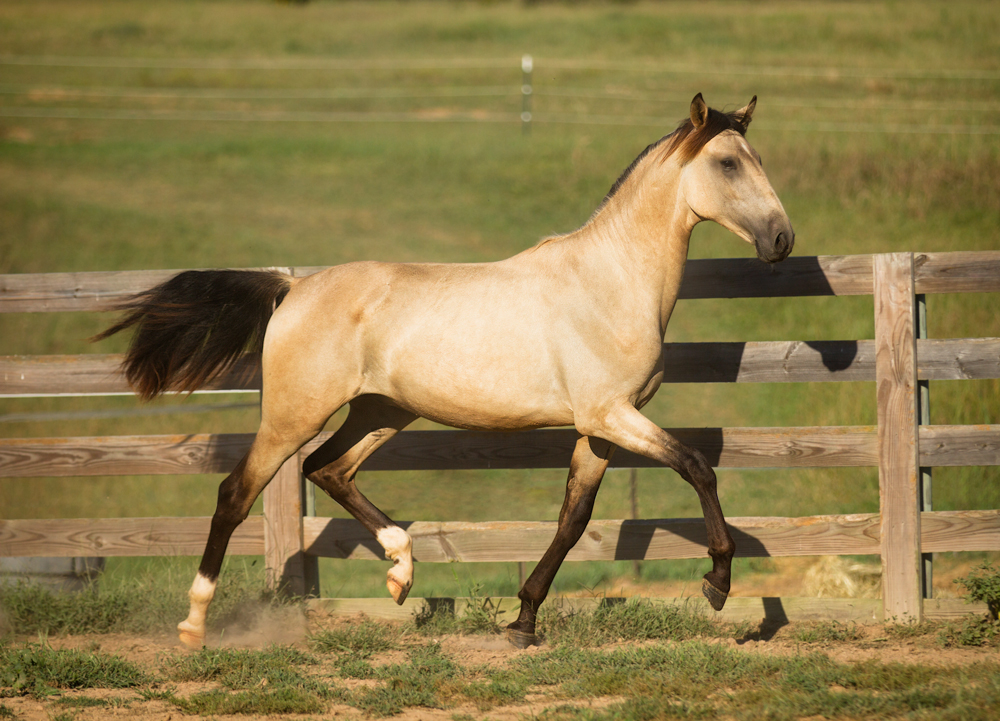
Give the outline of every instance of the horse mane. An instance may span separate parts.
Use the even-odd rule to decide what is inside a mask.
[[[747,128],[742,123],[742,116],[736,111],[727,113],[709,108],[706,122],[697,130],[690,118],[681,121],[674,131],[647,146],[619,176],[605,197],[592,214],[592,218],[602,211],[642,161],[653,151],[663,145],[667,146],[662,154],[661,163],[676,153],[682,166],[691,161],[709,141],[726,130],[734,130],[744,136]],[[542,239],[530,250],[534,250],[550,242],[568,237],[572,234],[556,234]]]
[[[597,210],[602,209],[619,190],[643,159],[662,144],[667,146],[660,160],[665,160],[677,153],[682,166],[693,159],[709,141],[726,130],[734,130],[745,136],[746,127],[741,123],[742,117],[735,112],[726,113],[709,108],[707,121],[700,127],[696,129],[690,117],[682,121],[674,131],[646,147],[624,171],[614,183]]]

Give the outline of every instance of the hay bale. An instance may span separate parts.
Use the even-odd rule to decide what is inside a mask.
[[[860,563],[837,556],[821,556],[806,572],[804,578],[804,590],[807,595],[824,598],[879,598],[881,594],[881,568],[880,564]]]

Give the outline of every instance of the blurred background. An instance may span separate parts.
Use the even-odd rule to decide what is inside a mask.
[[[355,260],[496,261],[584,223],[621,172],[646,145],[674,129],[699,91],[713,107],[730,111],[759,96],[749,136],[797,231],[796,255],[1000,249],[1000,12],[984,2],[482,2],[52,1],[6,0],[0,7],[0,273],[335,264]],[[0,437],[256,431],[255,394],[170,396],[146,406],[129,397],[0,399]],[[665,385],[645,412],[664,427],[858,425],[875,423],[874,383]],[[361,473],[359,487],[389,515],[399,520],[553,520],[563,500],[564,471]],[[0,518],[212,515],[219,476],[0,479]],[[681,301],[668,330],[667,341],[862,339],[874,337],[871,297]],[[720,494],[727,516],[806,515],[878,511],[876,469],[721,470]],[[565,564],[553,588],[558,593],[675,595],[696,592],[708,561]],[[58,313],[0,315],[0,355],[120,352],[126,337],[91,346],[85,339],[111,322],[111,315]],[[877,583],[849,592],[820,577],[872,559],[739,559],[733,595],[877,594]],[[514,595],[518,564],[422,564],[417,569],[414,596]],[[1000,423],[1000,382],[933,382],[931,423]],[[929,337],[1000,336],[995,296],[929,296]],[[935,469],[934,510],[1000,508],[1000,478],[995,468]],[[694,491],[670,471],[643,469],[637,473],[638,514],[644,518],[701,516]],[[385,563],[322,560],[323,596],[382,596]],[[142,572],[186,587],[197,559],[108,559],[104,583]],[[753,250],[720,227],[704,224],[695,229],[690,257],[751,257]],[[628,470],[614,470],[605,479],[594,518],[631,518]],[[949,581],[984,554],[939,557],[936,594],[957,595]],[[231,561],[249,575],[263,573],[259,558]],[[318,516],[343,516],[341,508],[321,495]]]

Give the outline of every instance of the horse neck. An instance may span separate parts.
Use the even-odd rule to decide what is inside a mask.
[[[602,248],[621,270],[621,276],[636,293],[638,303],[645,302],[658,317],[662,334],[671,315],[683,275],[692,230],[697,218],[693,216],[680,194],[679,166],[676,173],[656,171],[656,183],[652,182],[653,163],[666,162],[676,167],[676,161],[648,157],[632,174],[614,196],[577,232]]]

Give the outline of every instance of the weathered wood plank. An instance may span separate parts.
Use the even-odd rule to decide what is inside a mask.
[[[983,425],[959,426],[921,426],[919,430],[920,464],[927,467],[940,466],[1000,466],[1000,425]]]
[[[959,380],[1000,378],[1000,338],[967,338],[965,339],[917,339],[917,371],[919,380]]]
[[[679,294],[681,299],[759,297],[870,295],[872,291],[872,255],[854,255],[850,256],[792,256],[778,264],[770,265],[753,258],[725,259],[697,259],[688,261]]]
[[[878,514],[797,518],[730,518],[728,524],[737,546],[737,555],[751,557],[805,555],[878,554]],[[426,562],[538,561],[555,535],[556,522],[400,522],[413,539],[414,560]],[[573,561],[646,560],[706,557],[707,541],[704,521],[700,519],[660,519],[656,520],[592,520],[580,540],[566,558]],[[354,519],[305,518],[303,526],[304,547],[307,553],[324,557],[375,560],[383,559],[384,553],[371,534]]]
[[[274,478],[264,489],[263,496],[265,531],[265,566],[268,585],[274,590],[300,597],[305,594],[305,575],[303,551],[301,478],[299,468],[299,457],[294,455],[283,464]]]
[[[199,555],[203,552],[211,521],[208,517],[159,517],[155,518],[0,520],[0,556],[53,556],[58,557],[81,556],[150,556]],[[250,516],[238,527],[231,540],[227,553],[239,555],[260,555],[264,553],[264,522],[262,516]]]
[[[1000,510],[974,511],[925,512],[921,514],[921,546],[924,553],[952,551],[1000,551]]]
[[[577,436],[573,428],[509,433],[462,431],[410,431],[397,434],[364,463],[362,470],[518,469],[567,467]],[[715,467],[842,467],[875,466],[877,457],[875,428],[870,426],[812,427],[667,429],[678,439],[701,450]],[[615,454],[612,464],[614,468],[655,467],[656,463],[644,457],[620,450]],[[303,449],[307,454],[328,438],[329,434],[322,434]]]
[[[0,356],[0,397],[28,396],[133,394],[132,390],[119,370],[123,356],[119,354],[83,354],[77,355],[33,356]],[[243,392],[260,390],[261,380],[259,355],[249,354],[240,359],[230,370],[209,382],[197,392],[215,392],[224,391]]]
[[[753,258],[694,260],[688,262],[680,298],[842,295],[871,294],[871,255],[854,256],[792,257],[772,267]],[[72,273],[15,274],[0,275],[0,312],[100,311],[110,309],[116,302],[168,279],[183,270],[108,271]],[[321,270],[323,266],[284,268],[299,278]]]
[[[959,251],[955,252],[922,253],[914,255],[915,292],[925,294],[937,293],[1000,292],[1000,251]]]
[[[186,269],[106,271],[60,273],[14,274],[0,275],[0,312],[54,312],[77,311],[104,311],[113,310],[116,304],[134,294],[141,292],[167,280]],[[294,274],[290,267],[281,269]]]
[[[195,434],[189,435],[0,439],[0,477],[22,477],[228,473],[248,450],[254,434]],[[510,433],[455,431],[411,431],[400,433],[362,466],[365,471],[527,468],[567,468],[577,433],[571,428]],[[672,434],[703,451],[715,467],[860,467],[877,465],[877,436],[873,426],[843,427],[669,429]],[[920,465],[933,466],[1000,465],[1000,426],[925,426],[920,428]],[[654,461],[622,451],[615,455],[614,468],[655,467]],[[323,434],[304,448],[308,453],[331,435]]]
[[[854,341],[808,341],[701,343],[664,343],[665,383],[672,383],[873,381],[875,377],[875,342],[870,340]],[[119,370],[122,357],[119,353],[55,356],[0,356],[0,397],[27,396],[128,394],[132,392]],[[974,338],[970,339],[921,339],[917,341],[918,378],[922,380],[950,380],[1000,378],[1000,338]],[[243,392],[260,388],[259,357],[247,355],[232,370],[204,386],[203,392]]]
[[[249,448],[254,434],[194,434],[188,435],[117,436],[107,437],[0,439],[0,477],[22,477],[229,473]]]
[[[194,434],[186,435],[0,439],[0,477],[16,477],[228,473],[248,450],[254,434]],[[367,471],[567,468],[577,434],[572,428],[508,433],[457,431],[408,431],[397,435],[368,459],[362,468]],[[783,467],[859,467],[876,465],[876,436],[874,426],[838,427],[667,429],[677,438],[700,449],[714,466],[754,468]],[[613,467],[656,467],[652,460],[622,451],[615,454]],[[324,432],[303,449],[307,454],[332,435]]]
[[[719,259],[695,259],[688,262],[679,298],[783,297],[829,295],[863,295],[872,293],[872,255],[848,256],[793,256],[772,267],[753,258]],[[0,312],[90,311],[107,309],[116,302],[165,280],[182,270],[142,270],[69,273],[20,274],[0,275]],[[916,256],[916,293],[958,292],[997,292],[1000,288],[1000,253],[992,251],[920,254]],[[286,268],[288,272],[300,277],[322,270],[324,266]]]
[[[807,341],[699,343],[668,343],[663,346],[664,369],[664,383],[767,383],[843,381],[874,381],[874,341]]]
[[[881,524],[882,581],[884,609],[887,618],[896,618],[902,621],[920,621],[922,616],[921,595],[919,488],[916,401],[917,374],[916,367],[916,327],[912,253],[875,255],[873,264],[876,350],[876,376]]]

